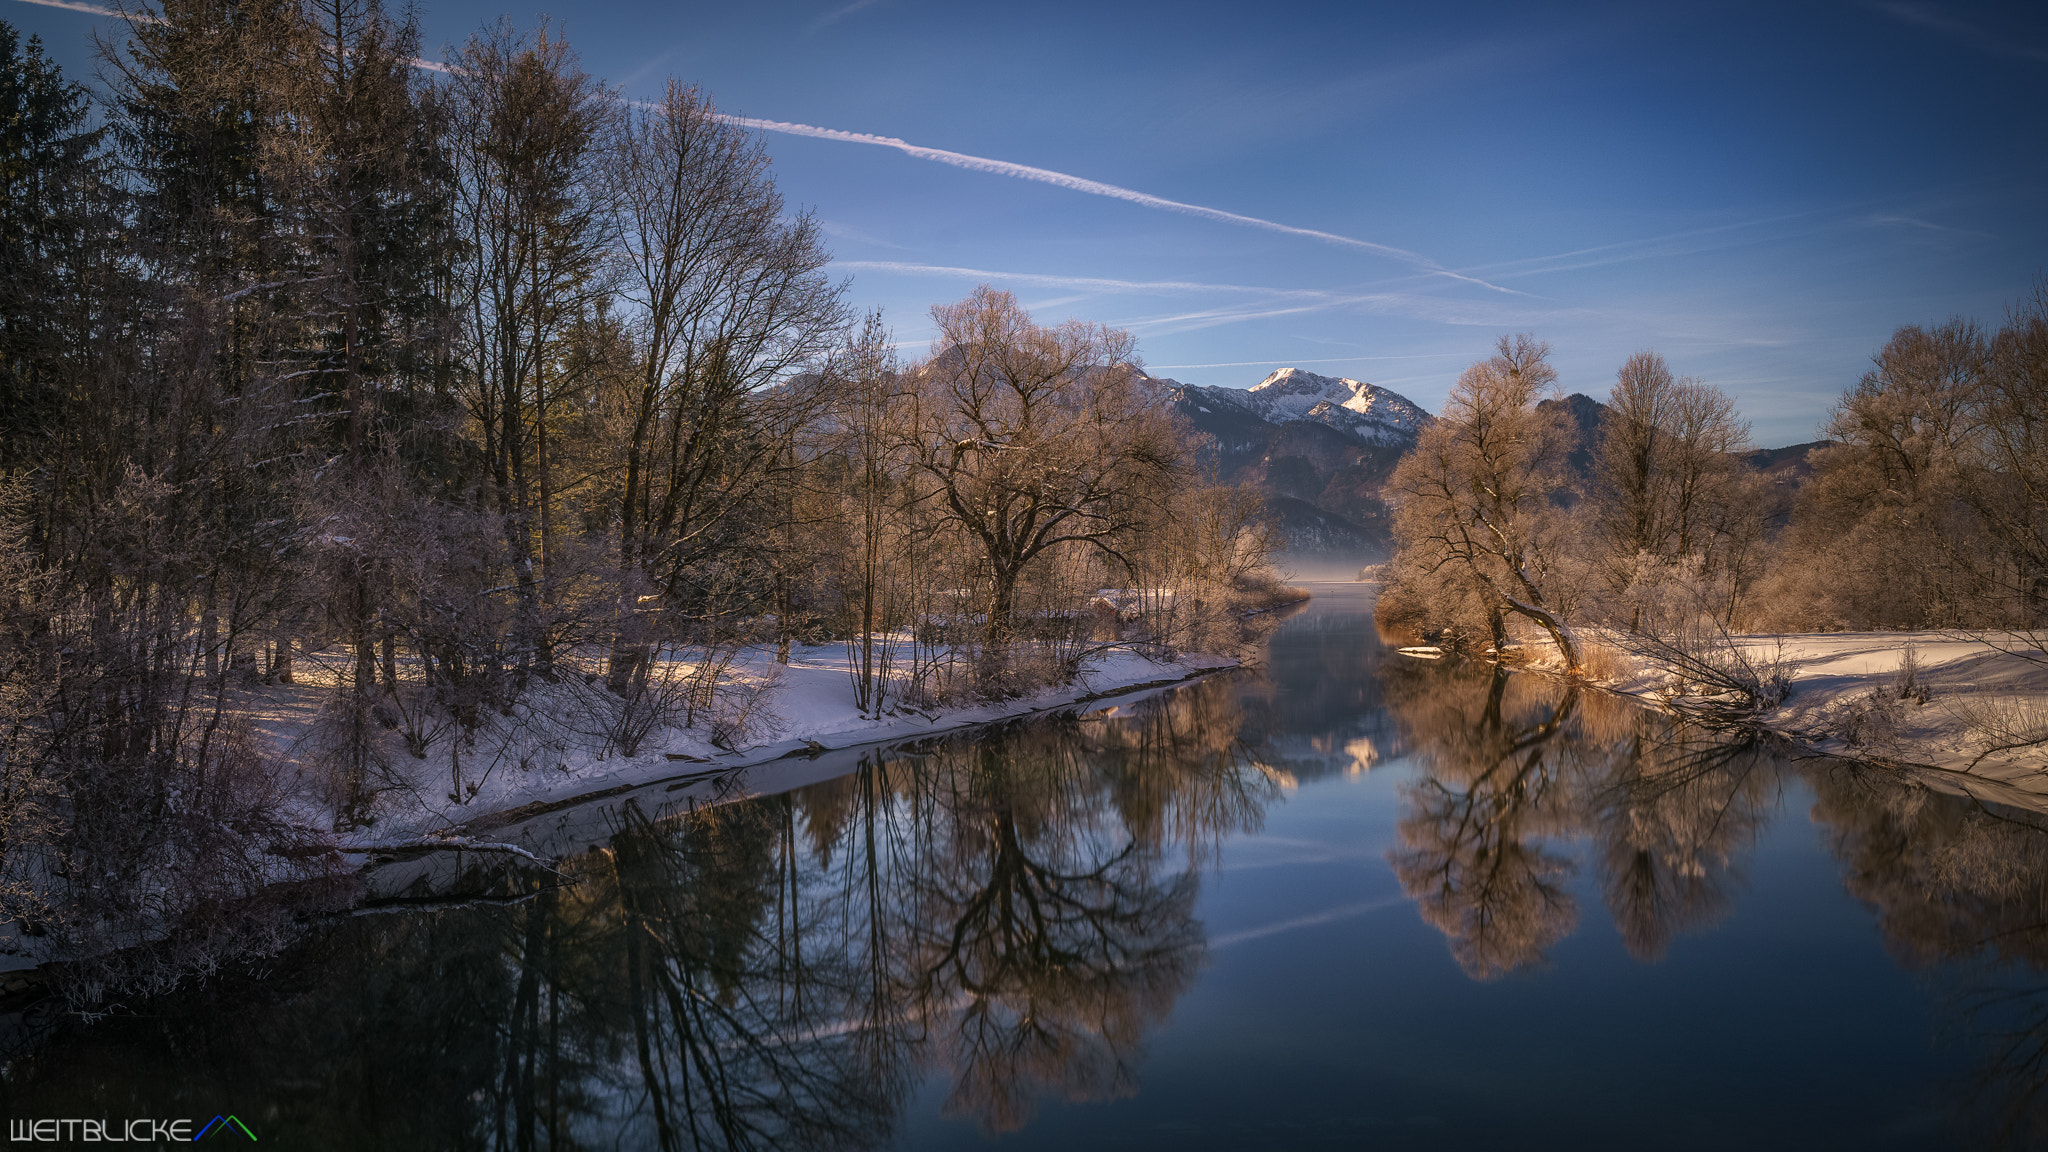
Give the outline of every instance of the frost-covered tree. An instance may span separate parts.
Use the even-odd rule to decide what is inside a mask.
[[[1754,557],[1763,526],[1765,483],[1744,465],[1738,454],[1748,447],[1748,430],[1727,394],[1693,378],[1675,378],[1662,357],[1651,351],[1633,354],[1617,373],[1595,454],[1591,514],[1602,546],[1598,564],[1610,593],[1617,598],[1616,613],[1632,630],[1642,625],[1645,606],[1656,615],[1662,602],[1676,598],[1685,613],[1705,611],[1725,620],[1754,573]]]
[[[1569,444],[1555,414],[1537,410],[1537,402],[1556,380],[1547,345],[1525,334],[1500,338],[1494,357],[1473,364],[1461,376],[1440,419],[1428,427],[1388,480],[1395,503],[1396,563],[1426,580],[1447,569],[1477,590],[1497,650],[1506,644],[1505,615],[1518,616],[1539,627],[1553,640],[1570,671],[1581,667],[1581,647],[1564,615],[1561,566],[1570,562],[1558,533],[1564,514],[1551,497],[1566,484],[1563,466]]]
[[[1137,367],[1130,334],[1078,321],[1051,328],[1036,325],[1010,294],[983,287],[959,303],[932,309],[939,331],[930,360],[912,370],[918,388],[906,448],[926,512],[966,543],[974,559],[982,600],[985,651],[993,676],[1018,628],[1018,592],[1028,573],[1076,551],[1118,561],[1144,506],[1163,499],[1163,486],[1184,468],[1182,440],[1151,382]]]

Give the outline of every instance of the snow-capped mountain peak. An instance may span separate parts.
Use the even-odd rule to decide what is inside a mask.
[[[1266,422],[1277,424],[1292,420],[1308,420],[1342,430],[1370,443],[1386,444],[1411,443],[1431,417],[1415,403],[1393,392],[1356,379],[1324,376],[1294,367],[1281,368],[1244,392],[1216,387],[1199,389],[1205,401],[1248,409]]]

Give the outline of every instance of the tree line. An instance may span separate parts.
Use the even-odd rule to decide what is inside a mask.
[[[1091,654],[1118,642],[1161,654],[1227,642],[1236,611],[1274,590],[1254,498],[1200,479],[1191,442],[1121,332],[1080,321],[1042,326],[1009,296],[986,288],[932,313],[940,334],[929,357],[904,363],[881,316],[854,314],[813,217],[784,203],[761,142],[680,81],[641,104],[587,75],[553,29],[489,25],[436,65],[420,62],[418,25],[370,0],[170,0],[133,9],[98,48],[106,90],[96,97],[0,23],[0,739],[0,921],[81,952],[162,939],[169,924],[197,954],[247,930],[250,904],[289,879],[311,894],[337,883],[325,837],[376,820],[379,795],[407,789],[466,801],[536,714],[595,756],[639,754],[665,729],[697,727],[729,747],[759,725],[734,661],[743,650],[843,643],[864,712],[1009,696],[1073,677]],[[289,777],[259,722],[291,684],[324,693]]]
[[[1587,670],[1589,653],[1578,628],[1678,642],[1668,653],[1699,652],[1698,637],[1738,631],[1949,629],[1984,635],[2030,659],[2048,660],[2048,649],[2033,631],[2048,623],[2048,285],[2018,303],[1995,331],[1969,320],[1900,328],[1831,410],[1822,428],[1828,441],[1808,454],[1812,475],[1792,493],[1744,462],[1750,433],[1730,396],[1703,381],[1678,377],[1655,352],[1636,353],[1622,365],[1591,441],[1574,426],[1568,405],[1544,402],[1557,381],[1547,345],[1526,334],[1507,337],[1459,378],[1444,412],[1392,474],[1397,549],[1378,610],[1382,623],[1468,650],[1504,652],[1520,634],[1547,638],[1574,672]]]

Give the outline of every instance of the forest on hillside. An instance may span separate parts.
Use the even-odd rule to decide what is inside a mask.
[[[932,355],[905,363],[880,315],[854,315],[814,218],[782,201],[760,142],[685,83],[639,104],[585,74],[553,31],[490,26],[438,63],[420,61],[416,25],[368,0],[177,0],[133,11],[99,50],[105,91],[93,95],[0,23],[0,923],[50,956],[129,952],[136,966],[115,981],[171,977],[253,943],[294,909],[346,899],[331,837],[374,822],[380,794],[409,787],[469,798],[505,724],[543,708],[595,756],[633,756],[663,729],[688,727],[732,748],[758,718],[738,654],[841,644],[863,712],[1011,697],[1072,678],[1091,654],[1120,643],[1157,656],[1227,643],[1237,614],[1276,595],[1256,494],[1202,479],[1189,430],[1141,370],[1129,334],[1085,322],[1039,325],[1009,295],[987,289],[936,309]],[[288,776],[251,710],[263,689],[296,683],[325,693]]]

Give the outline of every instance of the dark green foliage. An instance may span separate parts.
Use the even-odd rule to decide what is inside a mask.
[[[58,417],[67,352],[65,322],[76,310],[68,307],[86,287],[81,262],[84,233],[104,199],[97,163],[103,132],[88,128],[89,102],[82,86],[66,81],[33,37],[24,45],[13,27],[0,21],[0,412],[0,471],[25,466]]]

